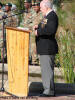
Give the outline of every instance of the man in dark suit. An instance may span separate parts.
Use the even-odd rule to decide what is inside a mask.
[[[48,96],[54,96],[54,91],[55,93],[54,88],[54,62],[55,56],[58,51],[58,46],[56,41],[55,36],[58,26],[58,18],[56,14],[52,9],[52,2],[49,0],[50,1],[46,0],[47,1],[43,0],[40,4],[40,9],[44,17],[43,20],[38,24],[40,25],[35,25],[34,27],[36,38],[37,53],[40,55],[40,61],[42,76],[42,78],[44,90],[43,94],[39,96],[45,96],[43,97]]]

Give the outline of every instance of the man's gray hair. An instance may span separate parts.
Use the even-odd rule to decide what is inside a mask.
[[[44,6],[52,9],[53,5],[53,2],[49,0],[45,0],[47,1],[42,1],[44,4]]]

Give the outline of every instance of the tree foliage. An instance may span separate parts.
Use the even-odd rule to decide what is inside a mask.
[[[24,9],[24,0],[16,0],[16,5],[18,10],[20,10]]]
[[[24,0],[16,0],[17,12],[22,12],[23,9],[24,11]],[[19,20],[21,23],[23,15],[23,14],[19,15]]]

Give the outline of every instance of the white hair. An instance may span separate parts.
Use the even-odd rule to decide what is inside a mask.
[[[53,5],[53,2],[48,0],[43,0],[42,2],[45,7],[50,8],[52,9]]]

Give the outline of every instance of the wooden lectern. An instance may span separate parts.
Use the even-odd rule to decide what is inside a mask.
[[[29,56],[28,58],[29,54],[29,35],[30,31],[26,31],[22,29],[7,27],[6,30],[6,34],[7,48],[7,52],[8,68],[8,78],[9,88],[8,92],[17,96],[27,96],[28,94],[28,62]]]

